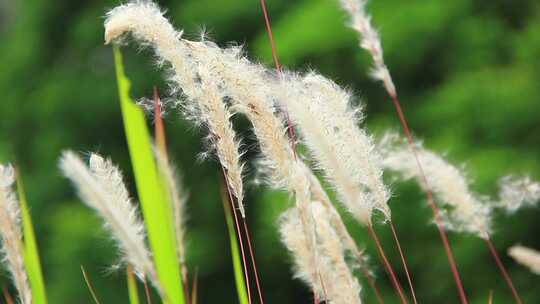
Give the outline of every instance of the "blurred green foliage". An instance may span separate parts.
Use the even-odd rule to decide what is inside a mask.
[[[118,103],[111,48],[103,45],[103,17],[106,10],[117,5],[119,1],[21,0],[0,0],[0,90],[3,96],[0,106],[0,161],[17,163],[24,173],[28,200],[36,229],[48,295],[51,303],[91,303],[78,265],[85,265],[99,295],[105,303],[126,303],[128,298],[124,272],[108,271],[116,259],[115,248],[100,227],[100,221],[75,198],[75,194],[56,168],[57,159],[62,149],[70,148],[81,151],[95,151],[108,155],[124,169],[133,194],[134,186]],[[387,63],[391,70],[412,128],[428,147],[446,153],[451,161],[464,164],[478,192],[495,196],[495,181],[507,173],[526,174],[540,180],[540,4],[534,0],[408,0],[373,0],[368,9],[381,33]],[[280,59],[287,68],[301,70],[315,69],[354,91],[366,105],[366,126],[376,134],[399,127],[392,107],[381,87],[366,76],[370,64],[369,57],[358,48],[356,35],[344,26],[345,19],[334,0],[268,0]],[[202,131],[194,129],[172,112],[166,122],[171,154],[185,176],[184,181],[190,192],[188,222],[188,259],[191,270],[199,269],[200,303],[236,302],[225,222],[218,192],[218,169],[215,162],[194,162],[204,147],[201,141]],[[391,206],[421,303],[457,303],[457,296],[444,254],[422,194],[414,184],[394,184]],[[186,36],[196,38],[203,27],[219,45],[232,41],[245,44],[248,56],[271,66],[271,57],[259,4],[256,0],[178,0],[160,2],[177,27],[185,29]],[[300,282],[291,278],[290,261],[277,236],[275,224],[279,213],[291,203],[286,195],[251,185],[246,202],[265,294],[269,303],[309,303],[310,293]],[[472,303],[486,303],[489,290],[494,289],[494,303],[511,303],[510,295],[482,242],[475,238],[451,233],[450,238],[466,289]],[[506,257],[505,249],[516,242],[540,249],[538,209],[520,211],[512,217],[497,214],[493,239],[526,303],[539,303],[538,278]],[[127,73],[133,82],[133,97],[150,96],[154,84],[166,93],[160,70],[155,69],[149,52],[124,47]],[[347,217],[353,235],[374,256],[375,252],[364,231]],[[381,268],[377,266],[378,281],[389,304],[397,301]],[[381,224],[378,228],[391,259],[399,270],[398,258],[391,246],[389,229]],[[239,132],[247,138],[248,146],[254,144],[247,122],[238,119]],[[366,302],[373,303],[371,291],[364,287]],[[255,168],[251,165],[247,180],[253,179]],[[251,151],[246,157],[251,160],[257,155]],[[9,284],[3,275],[2,285]]]

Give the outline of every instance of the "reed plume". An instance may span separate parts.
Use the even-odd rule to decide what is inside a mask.
[[[11,274],[12,280],[19,295],[20,302],[24,304],[32,304],[32,295],[24,263],[24,258],[20,211],[19,203],[12,188],[15,181],[15,169],[10,165],[0,165],[0,236],[2,240],[2,245],[1,249],[3,258],[3,262],[5,266]]]
[[[370,73],[373,78],[382,82],[386,90],[390,96],[397,96],[396,89],[388,69],[384,61],[382,48],[379,35],[371,23],[371,17],[366,13],[365,8],[367,1],[365,0],[340,0],[340,3],[345,12],[349,15],[350,19],[349,26],[359,34],[359,46],[367,51],[373,59],[373,66]]]
[[[379,209],[384,215],[385,219],[390,220],[390,210],[387,204],[389,192],[382,180],[381,160],[369,135],[357,125],[361,120],[361,109],[351,107],[351,95],[329,80],[315,73],[310,73],[303,77],[291,74],[284,76],[281,82],[281,89],[276,88],[276,92],[283,92],[278,100],[286,109],[293,121],[298,127],[304,139],[305,143],[319,167],[336,190],[343,204],[363,225],[371,225],[372,212]]]
[[[530,269],[530,271],[536,274],[540,275],[540,252],[530,248],[524,246],[516,245],[508,249],[508,253],[515,261],[524,266]]]
[[[487,198],[477,195],[470,190],[469,182],[463,170],[451,164],[437,154],[422,147],[421,143],[416,143],[415,149],[425,175],[438,202],[444,210],[440,214],[443,223],[447,229],[474,234],[484,239],[488,239],[491,228],[491,219],[492,209]],[[383,166],[389,170],[397,173],[404,180],[415,178],[422,187],[426,187],[421,179],[421,173],[418,168],[406,142],[400,139],[398,135],[391,133],[384,136],[380,143],[380,150],[383,155]]]
[[[519,177],[510,175],[504,177],[499,180],[499,201],[497,206],[505,209],[507,212],[512,213],[523,207],[533,207],[540,199],[540,183],[533,181],[529,176]]]
[[[123,181],[122,172],[111,162],[94,153],[90,154],[89,167],[84,163],[81,158],[71,151],[64,151],[59,161],[59,165],[64,175],[71,180],[84,203],[96,211],[99,216],[103,218],[105,226],[116,240],[121,253],[121,260],[132,265],[137,275],[142,281],[149,279],[159,288],[150,254],[146,246],[144,225],[140,219],[138,210],[131,199]]]
[[[158,64],[169,64],[169,82],[173,93],[180,92],[188,100],[180,105],[183,109],[186,116],[197,123],[207,127],[209,134],[209,140],[211,149],[215,150],[220,163],[226,170],[228,183],[238,203],[238,207],[243,217],[245,216],[243,185],[242,178],[243,166],[241,162],[240,143],[230,121],[231,114],[224,102],[227,97],[219,88],[218,83],[211,76],[213,72],[207,66],[193,59],[192,50],[181,38],[183,32],[177,32],[171,25],[157,5],[149,1],[145,2],[135,1],[117,7],[107,13],[107,18],[105,22],[105,39],[106,43],[120,40],[124,34],[131,33],[138,42],[153,49],[156,54]]]

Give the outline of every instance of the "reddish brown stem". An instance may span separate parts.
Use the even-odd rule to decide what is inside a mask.
[[[244,232],[246,236],[248,248],[250,255],[251,262],[253,269],[255,277],[256,287],[258,292],[259,298],[261,304],[264,304],[262,289],[260,284],[258,272],[257,270],[255,258],[251,242],[251,236],[248,227],[247,222],[245,218],[242,218],[244,230]]]
[[[432,192],[421,164],[418,155],[409,127],[404,115],[398,98],[394,95],[390,95],[391,99],[400,121],[404,133],[412,153],[413,153],[420,175],[421,181],[423,184],[427,198],[428,204],[432,210],[434,221],[437,227],[441,239],[443,243],[444,248],[458,292],[462,304],[466,304],[468,303],[467,299],[452,252],[446,233],[441,223],[439,216],[439,211],[434,201]]]
[[[193,281],[191,295],[191,302],[187,302],[193,304],[197,304],[198,288],[198,269],[196,268],[194,273],[192,281]]]
[[[12,304],[14,303],[13,300],[6,287],[3,287],[3,293],[6,303],[7,304]]]
[[[484,239],[488,248],[498,267],[503,277],[511,291],[516,303],[521,304],[522,304],[522,301],[517,291],[514,286],[510,276],[509,275],[496,250],[495,247],[489,237],[488,239]]]
[[[371,237],[375,243],[378,254],[382,261],[386,271],[390,278],[393,286],[400,299],[401,303],[406,304],[408,302],[404,294],[400,284],[386,256],[382,247],[379,239],[372,226],[371,225],[367,225],[368,230]]]
[[[416,304],[417,302],[416,296],[412,281],[402,249],[400,243],[395,227],[392,221],[389,222],[393,237],[399,253],[400,254],[400,258],[405,271],[408,283],[413,300],[414,303]]]
[[[85,284],[86,282],[87,287],[90,292],[93,299],[96,304],[100,304],[100,302],[96,294],[92,284],[83,266],[81,264],[81,270],[84,278]]]
[[[153,89],[154,107],[154,115],[155,137],[156,145],[166,157],[166,139],[164,126],[162,117],[161,104],[159,95],[156,87],[154,85]]]
[[[237,214],[230,188],[227,174],[225,168],[221,166],[224,182],[226,186],[226,190],[230,206],[233,212],[233,216],[236,228],[237,237],[240,247],[242,257],[242,261],[244,270],[245,281],[249,304],[252,303],[249,277],[246,260],[245,250],[240,228]]]
[[[265,22],[265,26],[271,48],[272,57],[274,62],[276,71],[279,76],[281,72],[281,66],[279,61],[275,44],[271,28],[270,20],[267,11],[266,0],[260,0],[262,10]],[[285,115],[287,123],[287,130],[289,139],[291,142],[291,146],[296,159],[296,137],[292,123],[287,112],[285,112]]]
[[[143,280],[143,284],[145,293],[146,303],[148,304],[152,304],[152,300],[151,299],[149,287],[147,281],[148,280]]]
[[[276,47],[274,41],[269,18],[267,11],[266,1],[264,0],[260,0],[262,10],[265,21],[265,25],[269,41],[271,48],[272,56],[276,69],[278,73],[280,72],[281,68],[277,54]]]

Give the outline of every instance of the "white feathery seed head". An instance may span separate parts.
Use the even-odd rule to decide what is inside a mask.
[[[317,257],[318,267],[310,263],[315,259],[311,256],[315,253],[305,246],[304,234],[298,232],[302,227],[300,216],[296,208],[292,208],[284,213],[280,219],[280,232],[282,240],[285,245],[294,257],[295,265],[295,276],[303,281],[312,289],[316,292],[320,299],[324,299],[332,303],[346,304],[353,303],[361,303],[360,296],[361,289],[359,283],[352,274],[345,260],[345,250],[331,222],[328,211],[324,205],[319,202],[312,202],[312,211],[316,222],[317,242],[317,251],[321,254]]]
[[[132,265],[141,280],[148,278],[158,287],[150,254],[145,242],[145,233],[144,226],[138,215],[138,210],[130,198],[119,169],[111,162],[94,153],[90,154],[89,167],[84,163],[81,158],[71,151],[64,151],[60,160],[59,165],[64,175],[72,181],[84,203],[93,209],[104,219],[105,227],[109,230],[116,241],[121,252],[122,260]]]
[[[387,204],[390,194],[382,179],[382,173],[381,161],[371,137],[357,125],[361,122],[360,108],[354,108],[351,104],[351,95],[329,80],[315,73],[310,73],[302,77],[291,74],[283,76],[279,86],[275,90],[279,95],[278,101],[288,112],[292,120],[298,128],[307,147],[319,168],[336,190],[342,202],[351,213],[363,224],[371,225],[372,210],[380,210],[388,221],[391,217],[389,208]]]
[[[115,8],[107,13],[107,18],[105,22],[105,39],[106,43],[118,40],[126,34],[131,33],[136,40],[143,46],[149,45],[155,52],[158,62],[169,66],[169,82],[173,92],[180,92],[188,100],[180,105],[184,110],[184,114],[198,124],[202,124],[208,128],[211,149],[215,151],[221,164],[225,169],[229,185],[238,202],[238,206],[243,217],[245,217],[245,209],[243,203],[243,183],[242,179],[243,165],[241,161],[240,143],[230,121],[231,114],[224,101],[227,97],[219,85],[220,81],[214,75],[213,67],[200,60],[194,54],[193,46],[182,39],[182,32],[177,32],[156,4],[149,1],[134,1]]]
[[[350,17],[350,27],[359,34],[360,47],[366,50],[372,58],[373,62],[373,67],[370,74],[373,78],[382,82],[389,95],[394,97],[398,95],[388,69],[384,62],[383,51],[379,35],[371,23],[371,17],[366,12],[365,8],[367,1],[365,0],[340,0],[340,3],[343,9]]]
[[[511,176],[505,176],[499,180],[499,201],[497,206],[504,208],[507,212],[512,213],[523,207],[530,207],[535,206],[540,199],[540,183],[534,181],[528,176],[521,177]]]
[[[0,237],[2,241],[2,246],[1,248],[4,264],[11,274],[12,280],[19,295],[19,299],[22,304],[32,304],[31,290],[29,284],[27,275],[24,264],[24,259],[22,234],[20,214],[20,208],[15,194],[12,188],[15,181],[15,169],[10,165],[0,165]]]
[[[417,154],[427,180],[428,184],[436,198],[436,203],[442,207],[441,214],[444,225],[449,229],[461,232],[471,233],[485,239],[489,238],[491,228],[492,208],[488,203],[489,199],[474,194],[469,187],[469,182],[463,170],[451,164],[437,154],[424,148],[417,142]],[[398,174],[403,180],[415,178],[423,188],[427,186],[422,183],[421,175],[413,155],[404,140],[400,139],[398,135],[391,133],[385,136],[379,144],[383,159],[383,167]]]
[[[540,252],[530,248],[518,245],[510,247],[508,251],[508,255],[512,257],[516,262],[530,269],[534,273],[540,275]]]

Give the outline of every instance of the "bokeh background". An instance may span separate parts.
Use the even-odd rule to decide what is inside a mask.
[[[109,156],[122,167],[132,190],[133,182],[119,108],[110,46],[103,46],[103,14],[120,1],[22,0],[0,0],[0,161],[16,162],[22,171],[36,228],[50,303],[92,303],[79,268],[85,266],[103,303],[127,303],[124,272],[111,272],[109,266],[117,260],[114,247],[92,211],[84,207],[57,168],[57,160],[61,151],[68,148],[83,152],[96,151]],[[445,154],[453,162],[464,165],[478,193],[495,196],[497,178],[509,173],[526,174],[540,180],[540,2],[533,0],[376,0],[368,7],[381,34],[387,63],[392,72],[407,116],[414,132],[428,147]],[[269,0],[269,6],[279,57],[286,68],[303,71],[315,69],[356,93],[366,105],[366,126],[375,136],[389,129],[400,130],[394,111],[382,88],[366,76],[370,61],[368,56],[358,48],[356,35],[344,25],[346,19],[334,0]],[[188,209],[188,259],[191,271],[199,271],[200,303],[236,303],[236,298],[224,219],[218,192],[218,167],[214,161],[196,162],[197,155],[205,150],[201,140],[204,132],[193,128],[176,113],[170,113],[166,120],[169,149],[184,176],[184,182],[190,193]],[[411,184],[392,184],[394,194],[391,205],[419,297],[423,303],[457,303],[458,299],[443,250],[422,193]],[[203,28],[221,46],[233,41],[244,44],[250,57],[271,67],[271,57],[259,3],[255,0],[177,0],[160,2],[177,27],[185,29],[186,37],[197,38]],[[265,294],[268,303],[311,303],[310,291],[292,277],[291,261],[276,235],[276,219],[291,203],[287,196],[250,183],[246,202]],[[489,290],[494,290],[494,303],[512,303],[511,297],[482,241],[469,236],[450,233],[451,244],[471,303],[487,303]],[[494,241],[526,303],[540,303],[539,278],[507,258],[506,249],[515,242],[540,249],[538,209],[522,210],[511,217],[501,214],[496,215]],[[128,76],[133,80],[133,97],[150,96],[153,84],[166,93],[161,71],[155,68],[150,53],[130,45],[123,49]],[[350,229],[358,243],[366,245],[388,304],[397,301],[364,230],[346,216]],[[376,228],[400,277],[404,279],[387,227],[381,225]],[[238,119],[238,130],[253,149],[253,137],[245,120]],[[253,180],[255,171],[250,162],[256,154],[252,148],[245,158],[250,164],[247,180]],[[371,291],[365,286],[365,303],[375,303]],[[10,286],[4,270],[0,286]]]

